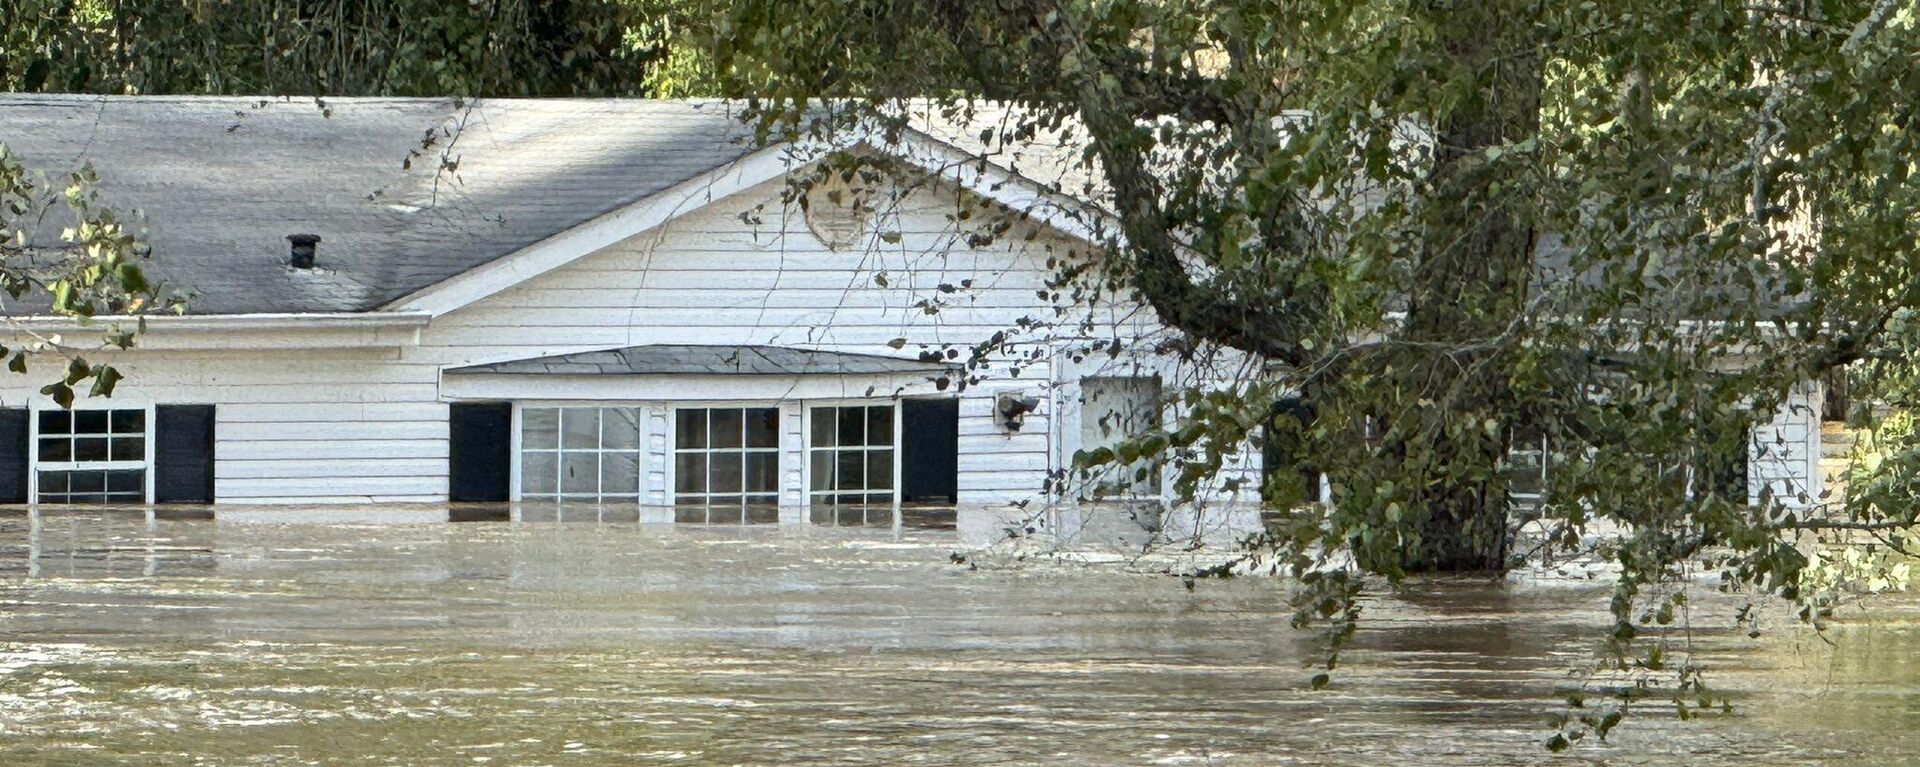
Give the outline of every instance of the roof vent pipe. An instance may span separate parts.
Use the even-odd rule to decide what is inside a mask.
[[[320,236],[313,234],[293,234],[286,237],[291,244],[290,255],[290,264],[293,268],[310,269],[314,267],[317,245],[321,240]]]

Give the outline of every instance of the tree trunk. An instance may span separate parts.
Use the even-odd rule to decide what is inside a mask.
[[[1392,452],[1403,460],[1403,475],[1420,481],[1415,490],[1418,538],[1403,547],[1401,567],[1408,571],[1496,571],[1504,569],[1507,534],[1507,484],[1499,472],[1518,405],[1509,386],[1502,338],[1521,318],[1528,294],[1533,236],[1515,166],[1489,156],[1488,147],[1508,146],[1537,135],[1541,70],[1531,13],[1519,2],[1484,1],[1433,5],[1429,11],[1446,65],[1434,77],[1466,79],[1441,86],[1459,101],[1438,117],[1424,246],[1409,297],[1408,334],[1413,364],[1397,366],[1404,401],[1432,400],[1435,404],[1395,431],[1400,442]]]

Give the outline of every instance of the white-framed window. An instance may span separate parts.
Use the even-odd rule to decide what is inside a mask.
[[[898,502],[899,474],[898,450],[899,438],[896,404],[857,403],[813,406],[808,409],[809,498],[815,523],[853,525],[892,524]]]
[[[640,482],[642,457],[639,434],[640,412],[634,407],[522,407],[519,411],[519,499],[525,501],[615,503],[638,503],[641,496]]]
[[[1093,376],[1080,379],[1079,433],[1080,449],[1090,451],[1102,448],[1116,448],[1125,441],[1162,429],[1162,386],[1158,376]],[[1094,495],[1132,494],[1159,495],[1161,488],[1161,464],[1156,455],[1125,463],[1116,463],[1094,468],[1087,491]]]
[[[777,407],[681,407],[674,410],[673,470],[675,517],[680,522],[772,523],[778,521],[779,479],[779,411]]]
[[[44,409],[34,413],[32,441],[33,497],[38,504],[144,504],[150,495],[152,411],[150,407],[98,409]]]

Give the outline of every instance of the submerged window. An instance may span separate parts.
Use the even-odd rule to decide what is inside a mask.
[[[1540,511],[1548,486],[1551,467],[1551,445],[1545,433],[1537,428],[1522,426],[1515,430],[1511,439],[1505,471],[1509,507],[1529,517]]]
[[[1081,380],[1081,404],[1080,431],[1081,449],[1115,448],[1128,440],[1161,430],[1161,383],[1157,377],[1089,377]],[[1095,494],[1129,493],[1158,494],[1161,487],[1160,466],[1157,457],[1143,457],[1138,461],[1095,469],[1106,474],[1090,488]]]
[[[35,459],[37,502],[54,504],[144,503],[146,499],[148,419],[146,409],[119,409],[111,410],[45,410],[38,412]]]
[[[520,499],[529,501],[638,503],[640,496],[640,464],[639,413],[633,408],[568,407],[564,408],[523,408],[521,412],[521,446]]]
[[[810,409],[809,490],[816,524],[893,524],[897,483],[895,408],[892,404],[875,405],[819,406]]]
[[[778,408],[756,408],[683,408],[675,411],[674,470],[676,521],[688,522],[765,523],[778,522],[779,462]]]

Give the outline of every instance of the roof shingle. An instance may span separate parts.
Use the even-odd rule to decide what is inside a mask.
[[[724,101],[433,99],[350,98],[315,100],[224,97],[142,97],[0,94],[0,141],[30,168],[54,180],[88,162],[99,172],[101,202],[111,209],[140,212],[154,256],[151,272],[169,283],[191,289],[190,313],[365,312],[737,159],[751,149],[735,105]],[[321,235],[315,270],[289,267],[287,234]],[[50,245],[63,225],[53,220],[36,237]]]

